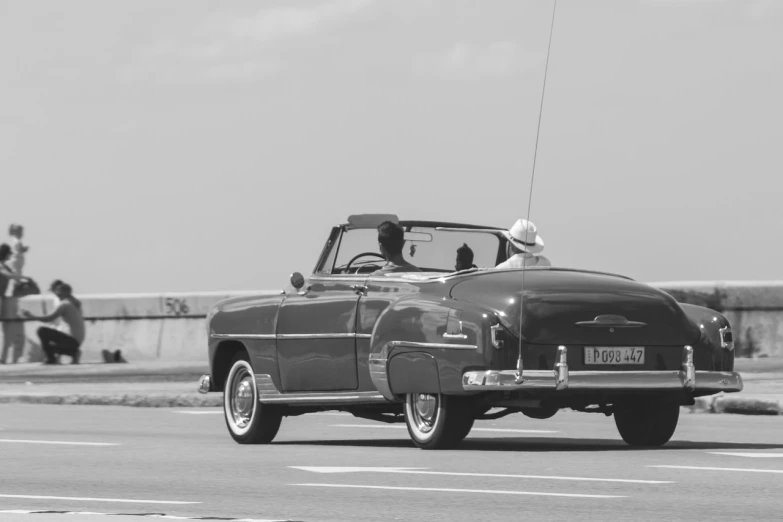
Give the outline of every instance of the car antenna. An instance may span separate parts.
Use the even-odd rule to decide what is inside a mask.
[[[547,76],[554,24],[557,4],[557,0],[554,0],[547,52],[540,105],[535,144],[530,185],[528,206],[527,213],[527,219],[529,222],[532,201],[533,187],[535,173],[537,154],[543,110]],[[524,283],[526,268],[523,264],[519,307],[520,311],[519,321],[520,329],[516,379],[517,383],[521,383],[523,379],[523,345],[522,326],[524,309],[523,304]],[[528,238],[525,236],[526,243]]]

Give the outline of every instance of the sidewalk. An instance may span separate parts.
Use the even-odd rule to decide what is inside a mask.
[[[206,363],[181,363],[147,362],[119,364],[92,364],[45,366],[38,364],[0,365],[0,403],[87,404],[147,407],[216,407],[222,405],[222,393],[201,394],[197,392],[198,378],[209,371]],[[730,413],[764,415],[783,415],[783,358],[777,359],[737,359],[736,370],[743,376],[744,390],[740,393],[716,395],[697,399],[696,404],[684,409],[694,413]]]
[[[55,365],[43,365],[39,363],[29,363],[0,365],[0,386],[7,384],[31,382],[37,384],[48,383],[145,382],[197,382],[200,376],[209,372],[208,362],[154,362],[106,363],[83,363],[76,365],[67,364]]]

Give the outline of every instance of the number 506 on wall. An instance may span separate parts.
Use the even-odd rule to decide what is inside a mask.
[[[188,306],[184,299],[172,298],[166,298],[164,302],[165,315],[171,315],[178,316],[187,315],[190,311]]]

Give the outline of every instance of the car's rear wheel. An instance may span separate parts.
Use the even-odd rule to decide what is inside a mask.
[[[676,429],[678,423],[680,407],[676,402],[653,402],[649,401],[632,407],[622,407],[614,410],[614,419],[619,432],[624,441],[632,446],[662,446],[670,440]]]
[[[464,401],[460,398],[441,394],[428,394],[412,393],[406,395],[405,408],[405,418],[409,434],[414,444],[418,447],[424,449],[442,449],[451,448],[459,444],[469,433],[475,420],[470,409],[465,407]]]
[[[230,434],[235,441],[241,444],[265,444],[271,442],[277,434],[282,420],[282,416],[277,409],[272,406],[263,404],[258,401],[258,392],[256,386],[254,372],[246,354],[242,353],[237,355],[234,359],[225,382],[224,393],[224,416]]]

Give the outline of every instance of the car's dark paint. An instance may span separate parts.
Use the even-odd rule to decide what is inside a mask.
[[[379,354],[387,344],[395,341],[403,343],[389,351],[389,359],[400,353],[415,352],[429,353],[435,357],[442,392],[450,394],[465,394],[461,384],[462,374],[466,368],[485,367],[488,361],[488,344],[484,334],[488,331],[491,319],[489,315],[479,313],[473,306],[465,306],[448,298],[448,285],[436,282],[420,283],[420,293],[400,296],[380,316],[373,332],[370,354]],[[453,308],[463,308],[461,318],[463,339],[444,338],[449,320],[449,311]],[[421,343],[438,346],[422,348]],[[374,278],[369,278],[368,287],[372,284]]]
[[[436,360],[431,354],[420,352],[410,352],[393,355],[389,361],[390,389],[396,396],[408,393],[427,393],[434,394],[441,393],[439,374]]]
[[[473,395],[476,391],[465,391],[462,380],[465,371],[515,370],[521,341],[524,369],[553,370],[559,345],[568,345],[568,364],[571,371],[590,370],[621,371],[627,370],[680,371],[684,345],[692,345],[696,370],[732,371],[734,352],[720,348],[719,328],[729,325],[721,314],[702,307],[680,304],[665,292],[622,276],[581,270],[553,269],[509,270],[471,270],[423,279],[402,275],[328,275],[334,246],[339,244],[341,227],[335,227],[307,284],[301,290],[266,296],[233,298],[218,303],[208,317],[211,390],[221,391],[230,358],[246,349],[256,374],[268,374],[277,391],[284,393],[309,392],[379,392],[390,401],[400,400],[405,393],[441,393],[451,395]],[[644,365],[605,366],[584,364],[584,346],[645,346]],[[594,325],[585,328],[584,323],[605,315],[617,315],[638,323],[631,328]],[[407,220],[403,226],[441,226],[499,231],[491,227]],[[584,404],[607,399],[604,393],[582,394]],[[554,400],[571,401],[578,391],[562,389]],[[491,327],[498,328],[499,346],[492,346]],[[521,391],[516,396],[538,396],[536,391]]]
[[[283,392],[309,391],[357,390],[358,385],[357,362],[355,336],[357,306],[359,297],[351,283],[337,278],[313,280],[303,292],[286,296],[280,308],[277,327],[277,354]],[[326,338],[333,334],[335,338]]]
[[[209,359],[213,375],[212,386],[213,390],[221,390],[231,359],[239,348],[244,349],[249,355],[254,368],[260,373],[267,373],[272,377],[276,386],[280,387],[280,378],[278,369],[276,343],[274,337],[276,331],[279,306],[284,299],[283,295],[276,294],[247,297],[236,297],[223,300],[214,307],[207,318],[208,342]],[[269,336],[269,339],[244,339],[233,336],[248,334],[249,332],[257,336]],[[225,371],[215,372],[216,367]],[[228,338],[214,336],[232,336]]]
[[[668,294],[628,279],[601,274],[562,270],[529,270],[525,276],[523,327],[518,325],[521,270],[501,271],[475,271],[431,281],[412,281],[401,278],[343,276],[313,277],[304,295],[292,294],[254,298],[236,298],[222,302],[210,320],[210,332],[222,334],[357,334],[357,338],[325,339],[242,339],[258,373],[268,373],[282,392],[301,391],[376,390],[369,373],[368,357],[393,341],[411,342],[411,346],[399,345],[388,354],[391,383],[397,382],[391,363],[399,353],[429,354],[435,358],[441,392],[462,395],[461,375],[471,369],[514,369],[521,330],[523,334],[523,360],[525,369],[552,369],[558,344],[570,345],[569,365],[572,370],[675,370],[681,366],[681,345],[694,345],[695,365],[699,370],[729,370],[716,330],[728,324],[721,314],[701,307],[677,304]],[[617,366],[583,365],[583,347],[588,346],[646,346],[646,364]],[[649,325],[641,328],[595,329],[576,327],[575,323],[601,314],[622,312],[629,320],[639,320]],[[501,350],[490,345],[489,327],[500,321],[503,325],[504,346]],[[429,373],[430,360],[419,357],[406,360],[405,371]],[[462,339],[443,338],[461,321]],[[445,346],[437,348],[422,348],[417,342]],[[210,346],[212,354],[219,343],[212,339]],[[524,319],[534,317],[543,327]]]
[[[695,355],[704,357],[704,365],[709,364],[713,366],[702,366],[703,369],[715,371],[734,371],[734,352],[721,348],[720,329],[729,326],[729,322],[723,314],[702,306],[683,303],[678,303],[692,322],[702,330],[702,337],[698,344],[694,346]],[[696,360],[697,368],[699,363]]]
[[[418,296],[420,291],[419,285],[411,284],[406,282],[400,283],[391,283],[381,278],[365,276],[362,280],[361,284],[364,288],[358,304],[357,323],[357,352],[359,363],[359,391],[368,391],[376,389],[370,377],[368,362],[374,331],[379,319],[387,310],[392,303],[407,296]],[[408,327],[408,323],[401,323],[400,328],[404,329]],[[413,331],[412,336],[419,335]]]
[[[699,328],[692,324],[674,299],[666,293],[649,286],[626,279],[599,274],[548,269],[542,270],[524,270],[524,295],[522,295],[523,270],[502,270],[464,278],[452,287],[451,296],[458,300],[481,304],[496,314],[507,328],[516,336],[531,344],[598,345],[621,345],[681,346],[695,343],[699,338]],[[647,326],[639,328],[582,328],[575,323],[591,320],[603,314],[620,314],[630,321],[643,321]],[[524,309],[520,314],[520,301]]]

